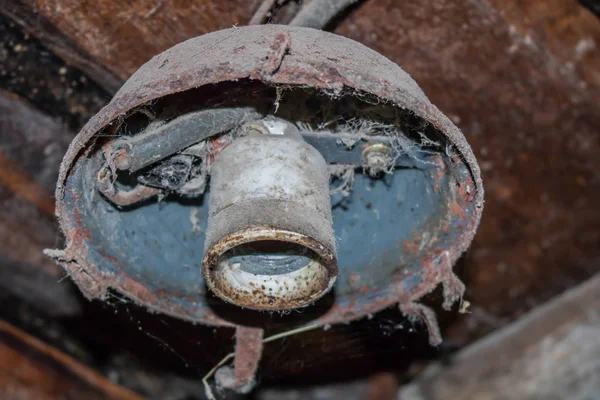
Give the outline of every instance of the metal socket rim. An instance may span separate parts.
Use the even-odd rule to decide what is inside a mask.
[[[207,250],[203,259],[202,266],[203,275],[207,285],[212,292],[225,301],[246,308],[260,310],[283,310],[304,307],[309,305],[330,291],[334,285],[338,275],[337,260],[333,251],[316,240],[300,233],[266,227],[252,227],[235,232],[224,237]],[[275,275],[263,275],[253,274],[252,280],[248,280],[248,273],[237,270],[223,260],[223,255],[235,247],[258,241],[276,241],[297,244],[305,247],[313,252],[316,256],[309,264],[298,270],[283,274]]]

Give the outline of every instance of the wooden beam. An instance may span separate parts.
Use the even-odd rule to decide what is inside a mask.
[[[39,207],[50,215],[54,215],[53,196],[60,163],[74,135],[70,130],[59,121],[37,109],[20,97],[4,90],[0,90],[0,130],[2,134],[0,138],[0,162],[3,167],[0,170],[0,183],[7,187],[11,188],[23,198]]]
[[[106,68],[100,63],[83,47],[79,43],[66,35],[41,13],[36,12],[36,5],[34,1],[18,0],[0,0],[0,13],[9,17],[37,37],[41,39],[44,45],[70,65],[84,71],[87,75],[98,83],[105,89],[110,92],[116,92],[122,83],[122,78],[118,77],[111,70]]]
[[[55,204],[52,195],[33,180],[8,156],[0,151],[0,184],[8,189],[23,200],[33,204],[46,214],[51,216],[54,215]]]
[[[512,324],[462,350],[452,358],[449,363],[432,365],[413,383],[401,390],[399,400],[482,399],[493,400],[576,399],[593,399],[600,393],[600,304],[600,273],[586,282],[538,308]]]
[[[0,320],[0,397],[4,399],[34,400],[53,400],[59,398],[65,398],[98,400],[102,399],[113,400],[142,400],[141,396],[112,382],[100,374],[58,350],[20,330],[4,321]]]
[[[49,117],[34,109],[21,99],[9,93],[0,91],[0,196],[0,285],[4,291],[9,292],[28,302],[49,315],[60,316],[72,316],[80,312],[80,298],[70,280],[60,282],[66,273],[42,253],[45,248],[53,248],[61,244],[62,238],[55,220],[53,192],[60,162],[72,135],[60,124]]]
[[[87,73],[106,88],[115,91],[126,78],[150,58],[179,42],[209,32],[247,23],[262,0],[211,1],[191,2],[168,0],[143,1],[137,0],[124,2],[117,0],[102,1],[58,0],[20,0],[16,1],[2,0],[6,5],[0,7],[1,11],[28,29],[57,54]]]
[[[71,132],[56,136],[55,141],[69,133],[73,137],[76,131],[110,99],[111,95],[104,90],[87,75],[60,58],[44,45],[28,30],[1,13],[12,8],[12,4],[5,8],[0,5],[0,46],[3,56],[0,65],[0,89],[17,95],[45,114],[47,120],[51,120],[51,126],[57,126],[56,120],[66,126]],[[28,140],[34,133],[27,134]],[[54,153],[58,158],[63,155]],[[27,121],[20,122],[25,125]]]
[[[555,0],[536,1],[526,0],[487,0],[493,9],[509,26],[509,33],[513,39],[515,45],[507,50],[514,52],[519,46],[531,47],[544,55],[545,73],[554,74],[556,78],[562,77],[579,90],[585,89],[589,86],[598,89],[600,85],[600,53],[598,49],[600,37],[600,20],[594,15],[575,1]]]
[[[600,0],[579,0],[581,4],[588,8],[589,10],[597,16],[600,17]]]
[[[62,239],[54,220],[34,206],[20,199],[4,187],[0,186],[0,291],[11,294],[27,302],[46,315],[58,317],[74,316],[80,314],[82,297],[70,280],[64,278],[65,272],[42,253],[45,248],[52,248],[61,243]]]

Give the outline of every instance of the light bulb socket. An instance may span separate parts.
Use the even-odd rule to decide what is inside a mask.
[[[208,287],[223,300],[247,308],[263,310],[282,310],[302,307],[310,304],[328,292],[333,286],[337,277],[337,261],[329,192],[329,174],[325,160],[319,152],[304,141],[295,126],[283,120],[271,119],[250,124],[248,135],[234,140],[218,157],[212,167],[209,200],[209,214],[203,263],[203,274]]]

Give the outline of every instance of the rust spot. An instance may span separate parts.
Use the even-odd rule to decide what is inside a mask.
[[[434,162],[437,168],[432,168],[430,174],[432,178],[434,186],[434,190],[436,193],[440,191],[440,186],[447,173],[445,164],[441,156],[436,156],[433,162]]]
[[[450,204],[450,209],[452,213],[462,219],[466,217],[466,213],[465,210],[456,202],[454,202]]]
[[[7,155],[0,151],[0,184],[6,187],[17,196],[31,203],[48,215],[54,217],[55,209],[54,201],[50,193],[49,193],[35,181],[24,171]]]
[[[348,279],[348,284],[352,290],[355,290],[357,287],[357,285],[360,280],[360,275],[356,273],[352,274],[351,274]]]
[[[407,254],[411,255],[415,255],[419,254],[420,250],[420,244],[421,238],[419,237],[408,241],[404,242],[403,247],[404,252]]]
[[[208,166],[212,165],[217,157],[225,148],[231,144],[231,137],[228,135],[220,135],[211,139],[210,144],[210,148],[208,152],[207,162]]]
[[[282,63],[285,56],[289,51],[291,46],[291,39],[288,32],[283,31],[276,34],[267,54],[265,57],[265,62],[254,71],[252,75],[263,79],[267,79],[278,71]]]

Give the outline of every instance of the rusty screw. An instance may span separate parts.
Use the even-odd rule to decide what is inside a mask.
[[[362,165],[369,174],[371,176],[375,176],[382,172],[385,172],[389,170],[394,161],[392,155],[392,150],[389,145],[382,143],[367,143],[364,148],[361,154],[362,161]]]

